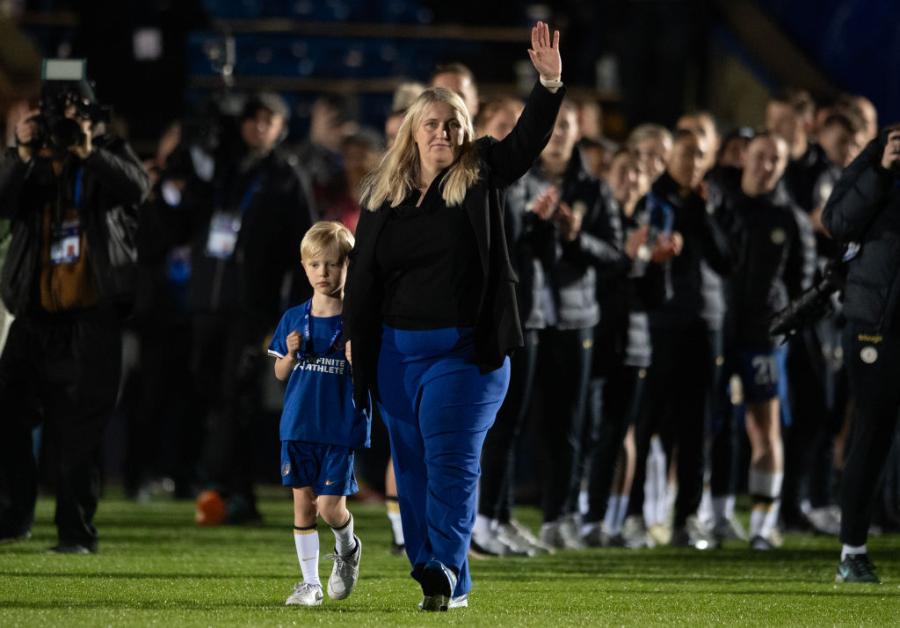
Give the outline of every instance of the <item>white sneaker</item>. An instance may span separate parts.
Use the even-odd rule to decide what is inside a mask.
[[[530,546],[525,539],[518,536],[510,525],[506,524],[498,524],[495,530],[498,539],[508,547],[512,556],[534,556],[539,553],[536,549]]]
[[[463,594],[456,597],[451,598],[447,606],[447,610],[458,608],[468,608],[468,594]],[[418,609],[423,610],[424,599],[418,603]]]
[[[321,605],[324,597],[321,585],[303,582],[299,582],[295,586],[294,590],[285,603],[286,605],[315,606]]]
[[[527,527],[512,518],[508,524],[500,524],[500,531],[524,547],[537,554],[548,554],[554,552],[553,548],[542,543]]]
[[[347,598],[352,592],[358,579],[361,553],[361,540],[354,534],[354,539],[356,543],[355,549],[350,554],[342,556],[336,553],[326,556],[334,561],[332,572],[328,582],[328,594],[331,599],[340,600]]]
[[[655,542],[649,534],[642,516],[638,515],[628,516],[623,524],[622,535],[625,547],[629,549],[641,549],[655,546]]]
[[[470,549],[474,552],[486,556],[505,556],[511,553],[508,545],[502,542],[498,535],[493,530],[489,530],[486,534],[477,534],[473,532],[470,543]]]

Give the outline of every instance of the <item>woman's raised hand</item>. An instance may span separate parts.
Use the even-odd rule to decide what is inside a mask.
[[[539,21],[531,30],[531,48],[528,53],[533,64],[542,79],[547,80],[561,80],[561,59],[559,51],[559,31],[554,31],[551,44],[550,30],[547,24]]]

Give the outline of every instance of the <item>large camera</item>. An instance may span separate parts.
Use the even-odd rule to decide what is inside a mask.
[[[775,315],[770,322],[769,332],[771,336],[791,336],[797,333],[802,328],[812,325],[833,311],[833,297],[842,290],[846,282],[847,266],[846,257],[841,260],[833,261],[828,264],[818,281],[782,310]]]
[[[36,133],[29,145],[34,150],[49,149],[56,155],[65,155],[69,148],[83,142],[83,132],[78,120],[91,120],[94,124],[109,121],[109,109],[98,105],[92,88],[86,77],[85,60],[47,59],[43,62],[42,74],[43,82],[40,105],[40,113],[32,119],[36,126]]]

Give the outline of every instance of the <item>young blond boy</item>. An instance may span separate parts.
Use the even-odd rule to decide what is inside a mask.
[[[287,605],[315,606],[322,603],[324,596],[318,574],[319,545],[316,523],[318,515],[331,527],[335,537],[334,564],[328,583],[328,596],[339,601],[349,596],[358,580],[361,544],[353,529],[353,518],[346,506],[346,496],[356,493],[358,489],[353,473],[354,448],[369,446],[370,420],[353,406],[350,366],[345,357],[341,318],[343,293],[349,253],[355,243],[351,232],[338,222],[322,221],[313,225],[300,243],[301,263],[314,292],[312,299],[285,312],[274,334],[268,353],[276,358],[274,369],[278,380],[287,381],[280,427],[282,484],[292,488],[294,504],[294,537],[302,578],[286,601]]]

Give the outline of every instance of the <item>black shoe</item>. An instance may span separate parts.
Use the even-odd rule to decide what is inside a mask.
[[[760,535],[756,535],[750,539],[750,547],[752,550],[763,551],[771,551],[776,549],[778,547],[769,539]]]
[[[840,583],[880,583],[874,567],[867,554],[850,554],[839,563],[835,578],[835,582]]]
[[[457,577],[451,570],[438,561],[433,560],[426,564],[422,572],[421,583],[423,593],[422,610],[427,611],[447,611],[456,585]]]
[[[96,547],[92,548],[82,544],[76,543],[65,543],[61,542],[50,548],[50,551],[59,554],[67,554],[86,555],[96,553]]]
[[[29,530],[20,531],[4,530],[0,534],[0,545],[4,544],[8,544],[25,541],[31,538],[31,531]]]

